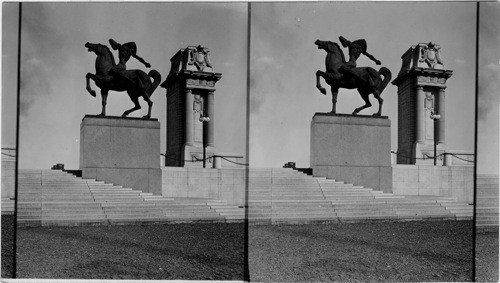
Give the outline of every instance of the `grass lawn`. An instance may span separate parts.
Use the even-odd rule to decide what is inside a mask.
[[[499,233],[497,229],[496,231],[484,232],[478,232],[476,236],[476,282],[499,282]]]
[[[1,218],[1,274],[1,278],[12,278],[13,274],[13,262],[14,250],[13,246],[14,226],[14,216],[10,215],[2,215]]]
[[[249,226],[248,253],[250,281],[297,281],[340,281],[344,282],[361,281],[377,282],[396,281],[471,281],[473,260],[472,249],[472,221],[430,221],[416,222],[348,224],[257,226]],[[149,225],[19,228],[18,233],[18,251],[17,272],[18,278],[151,279],[243,280],[245,259],[244,224],[176,224],[172,225]],[[479,233],[476,238],[477,249],[476,260],[481,266],[476,268],[476,277],[482,281],[498,281],[498,271],[491,268],[498,268],[498,233]],[[12,250],[9,245],[13,241],[7,225],[13,225],[12,216],[2,216],[2,277],[8,277],[12,266]]]
[[[244,268],[244,224],[201,224],[196,224],[102,226],[68,227],[46,227],[20,228],[17,233],[18,245],[17,278],[61,278],[100,279],[180,279],[203,280],[243,280]]]
[[[364,282],[411,281],[416,282],[441,281],[472,281],[473,256],[472,251],[472,221],[428,221],[424,222],[411,222],[360,224],[345,224],[285,226],[249,226],[249,257],[250,277],[251,281],[276,282],[274,281],[297,282],[313,281],[318,282],[335,281],[346,282],[359,281]]]

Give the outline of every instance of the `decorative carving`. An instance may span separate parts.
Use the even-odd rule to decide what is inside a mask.
[[[434,95],[431,93],[426,92],[425,95],[426,96],[424,100],[424,105],[425,109],[432,111],[434,111]]]
[[[207,80],[200,79],[187,79],[186,82],[189,85],[195,86],[208,87],[214,87],[216,82]]]
[[[196,66],[199,71],[204,71],[207,67],[212,69],[212,65],[209,59],[209,49],[204,47],[200,45],[195,49],[190,51],[188,64]]]
[[[429,42],[429,44],[422,49],[421,50],[420,58],[419,61],[422,62],[426,62],[430,68],[434,68],[436,64],[437,63],[438,63],[444,66],[440,57],[440,47],[439,47],[431,42]]]
[[[204,111],[204,101],[201,95],[197,94],[194,95],[193,106],[193,115],[194,137],[194,141],[197,142],[202,142],[203,137],[202,124],[199,120],[203,115]]]
[[[194,113],[198,113],[202,114],[203,108],[203,101],[200,95],[194,95],[193,108]]]
[[[428,76],[419,76],[418,75],[417,80],[419,83],[425,83],[437,85],[443,85],[446,83],[446,79],[445,78],[441,78]]]

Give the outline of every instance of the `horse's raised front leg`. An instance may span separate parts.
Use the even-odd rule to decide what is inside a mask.
[[[336,107],[337,99],[339,88],[335,87],[333,87],[331,88],[332,96],[332,109],[331,113],[335,114],[336,112]]]
[[[94,79],[94,81],[95,81],[94,77],[91,76],[95,76],[93,74],[89,73],[87,73],[86,78],[86,89],[90,94],[91,96],[96,97],[96,95],[95,91],[91,89],[90,82],[90,78]]]
[[[102,103],[102,110],[100,116],[105,116],[106,114],[106,106],[107,102],[108,90],[105,90],[101,89]]]
[[[319,70],[316,73],[316,86],[321,93],[325,95],[326,95],[326,89],[322,87],[320,81],[320,77],[324,77],[325,73]]]

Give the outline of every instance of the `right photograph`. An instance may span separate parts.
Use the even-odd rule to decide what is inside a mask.
[[[478,50],[478,79],[477,102],[477,134],[476,144],[477,148],[476,203],[475,221],[476,225],[476,260],[476,274],[475,281],[480,282],[499,282],[499,236],[498,232],[499,222],[499,126],[500,118],[499,114],[500,106],[499,100],[500,80],[500,25],[500,3],[479,3]]]
[[[482,157],[476,154],[476,91],[478,7],[476,3],[358,3],[250,3],[249,162],[247,200],[248,236],[248,259],[250,280],[259,282],[398,281],[474,281],[478,276],[474,253],[475,236],[485,238],[485,250],[496,244],[498,267],[498,244],[487,240],[495,226],[475,235],[475,165]],[[498,72],[498,50],[483,64]],[[486,172],[485,183],[497,182],[496,200],[498,205],[498,177]],[[492,84],[485,96],[493,96],[498,87]],[[498,160],[487,168],[498,172]],[[483,107],[498,107],[498,97],[496,106],[486,101]],[[487,203],[484,210],[491,211],[493,204]],[[498,139],[498,114],[496,114],[496,132]],[[498,84],[498,73],[492,75]],[[487,111],[478,109],[478,116]],[[482,260],[494,261],[494,256]]]

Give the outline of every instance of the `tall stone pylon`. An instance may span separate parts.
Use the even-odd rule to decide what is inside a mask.
[[[203,157],[203,123],[205,123],[206,152],[208,157],[215,153],[214,134],[215,117],[214,104],[215,83],[223,76],[215,72],[209,58],[209,49],[202,46],[189,46],[179,50],[171,59],[171,69],[167,78],[161,85],[167,92],[167,123],[166,127],[167,135],[165,165],[178,167],[193,166],[202,166],[200,161]],[[209,122],[201,122],[199,118],[203,116],[211,118]],[[210,158],[207,162],[213,162]]]
[[[420,43],[409,48],[402,56],[402,67],[397,77],[391,84],[398,86],[398,151],[397,164],[433,164],[434,142],[437,142],[437,154],[441,160],[446,149],[445,128],[446,115],[445,110],[445,92],[447,79],[451,77],[453,71],[445,68],[440,52],[440,45],[431,43]],[[441,117],[435,121],[431,118],[431,114],[437,114]]]

